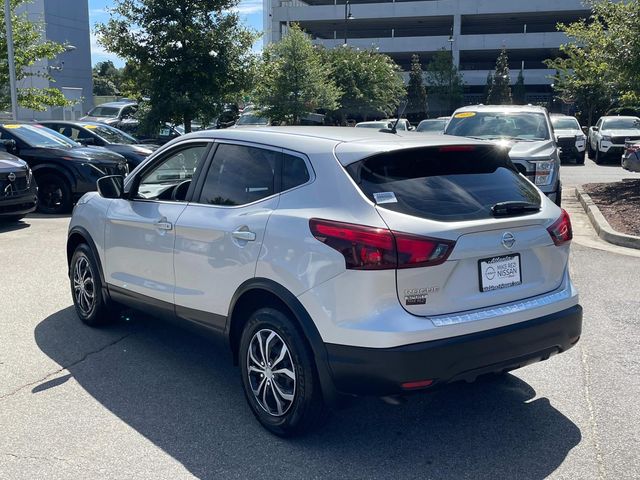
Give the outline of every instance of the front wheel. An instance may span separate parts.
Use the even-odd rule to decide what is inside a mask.
[[[71,210],[72,204],[72,195],[71,188],[65,178],[58,174],[54,173],[45,173],[37,177],[38,191],[38,211],[47,214],[61,214],[66,213]]]
[[[324,407],[317,374],[310,348],[287,314],[276,309],[270,308],[262,308],[253,313],[246,324],[241,337],[239,354],[242,380],[245,396],[254,415],[266,429],[275,434],[283,437],[301,434],[314,428],[324,418]]]
[[[595,155],[594,162],[599,165],[602,161],[601,153],[600,152],[600,148],[598,144],[596,151],[595,150]]]
[[[577,165],[584,165],[585,161],[585,156],[583,151],[582,154],[577,156],[575,160]]]

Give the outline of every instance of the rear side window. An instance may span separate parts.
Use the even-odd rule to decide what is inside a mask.
[[[248,204],[270,196],[277,192],[275,183],[277,162],[282,154],[280,152],[247,146],[227,144],[220,144],[217,149],[200,196],[199,203],[214,205],[233,206]]]
[[[302,158],[286,154],[283,155],[282,172],[282,192],[306,183],[309,181],[310,177],[306,164]]]
[[[346,167],[349,174],[366,196],[380,207],[413,216],[440,221],[456,221],[494,218],[491,209],[496,203],[513,201],[532,203],[539,206],[541,199],[535,187],[520,176],[508,157],[507,152],[494,147],[475,146],[445,147],[401,150],[377,155],[362,160]]]

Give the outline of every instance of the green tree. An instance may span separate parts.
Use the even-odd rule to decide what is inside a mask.
[[[553,78],[555,96],[566,102],[575,104],[578,114],[583,121],[591,125],[610,108],[616,104],[623,106],[640,102],[640,30],[637,25],[640,14],[640,1],[623,1],[599,0],[590,2],[593,14],[587,19],[583,19],[570,24],[559,24],[558,28],[568,36],[570,42],[560,47],[561,57],[546,60],[547,66],[557,71]]]
[[[96,27],[99,42],[109,51],[118,55],[134,65],[138,78],[142,78],[150,98],[150,118],[157,123],[167,121],[184,124],[186,133],[191,131],[191,120],[213,115],[220,110],[226,97],[247,88],[253,79],[250,74],[254,57],[251,53],[251,47],[256,37],[255,33],[241,26],[238,15],[232,11],[239,1],[232,0],[115,0],[109,21]]]
[[[525,86],[523,70],[521,69],[518,75],[517,80],[513,88],[513,103],[517,105],[522,105],[526,104],[526,88]]]
[[[96,95],[120,95],[120,90],[121,72],[115,67],[112,61],[106,61],[102,62],[99,62],[94,66],[92,71],[93,83],[93,93]]]
[[[486,82],[485,86],[483,90],[483,100],[482,100],[485,104],[488,103],[489,94],[493,86],[493,71],[490,71],[487,76]]]
[[[512,94],[510,84],[510,76],[507,51],[504,47],[497,59],[491,87],[488,95],[487,102],[488,104],[497,105],[512,104]]]
[[[373,50],[362,50],[346,46],[324,51],[327,64],[332,72],[332,78],[340,91],[339,107],[334,113],[341,118],[343,125],[349,116],[357,116],[366,119],[373,116],[381,116],[388,117],[394,115],[401,98],[406,95],[406,89],[400,73],[400,68],[390,57]]]
[[[412,57],[411,68],[407,90],[407,116],[414,121],[419,121],[425,118],[427,106],[427,98],[426,89],[424,83],[424,76],[419,56],[415,53]]]
[[[38,70],[33,66],[38,62],[53,59],[66,50],[64,45],[52,41],[44,40],[44,24],[29,20],[27,13],[16,14],[16,9],[29,2],[26,0],[11,0],[13,44],[14,48],[14,61],[16,73],[16,79],[19,83],[23,79],[38,77],[53,81],[45,67]],[[25,108],[42,111],[51,106],[66,106],[71,104],[59,89],[52,87],[41,88],[29,87],[27,88],[18,88],[18,104]],[[0,85],[5,86],[0,91],[0,109],[7,110],[11,108],[11,102],[9,88],[9,72],[7,60],[7,49],[4,8],[0,8],[0,61]]]
[[[268,46],[264,49],[262,61],[259,68],[258,79],[255,91],[255,99],[264,114],[277,122],[285,122],[296,125],[307,114],[319,109],[330,110],[337,108],[337,99],[341,93],[335,84],[330,66],[325,63],[322,55],[298,25],[294,24],[280,42]]]
[[[454,64],[451,52],[445,49],[441,49],[435,53],[433,58],[427,67],[427,90],[430,100],[431,110],[436,110],[440,113],[450,114],[457,108],[463,104],[464,82],[460,73]]]

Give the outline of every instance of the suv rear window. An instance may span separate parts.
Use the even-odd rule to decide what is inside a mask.
[[[509,159],[506,151],[492,146],[446,146],[402,150],[375,155],[347,166],[346,170],[366,196],[379,207],[422,218],[443,221],[457,221],[493,218],[491,208],[498,202],[525,202],[540,205],[541,199],[536,188],[520,175]]]

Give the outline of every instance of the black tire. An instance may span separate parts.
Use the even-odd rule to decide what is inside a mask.
[[[601,158],[599,144],[595,153],[594,162],[598,165],[600,165],[602,160]]]
[[[576,157],[575,161],[577,165],[584,165],[585,161],[584,151],[583,154]]]
[[[274,308],[261,308],[252,314],[244,327],[241,338],[239,352],[242,383],[246,399],[253,413],[261,424],[269,431],[279,436],[285,437],[303,434],[317,426],[325,418],[325,409],[311,349],[288,315]],[[261,356],[258,347],[263,340],[269,347],[263,367],[256,362]],[[278,391],[292,397],[291,401],[277,394]],[[293,374],[293,379],[289,376],[277,371],[287,370]],[[268,363],[282,357],[276,364]],[[264,399],[265,408],[257,397]],[[289,352],[283,356],[283,346]],[[270,342],[265,341],[275,333]],[[249,366],[254,369],[250,375]],[[254,366],[265,369],[259,371]],[[254,394],[255,387],[259,395]],[[277,365],[278,369],[270,370]]]
[[[61,175],[54,173],[45,173],[38,176],[36,179],[38,186],[38,211],[47,214],[63,214],[69,212],[72,207],[72,195],[71,188],[66,179]]]
[[[116,318],[116,312],[111,304],[106,302],[102,294],[102,284],[98,267],[93,252],[89,246],[85,244],[80,244],[75,250],[71,260],[69,277],[72,296],[76,312],[81,321],[86,324],[93,327],[100,326],[109,323]],[[81,272],[82,269],[86,269],[86,274]],[[83,299],[82,292],[86,294]],[[91,302],[86,302],[89,297]]]

